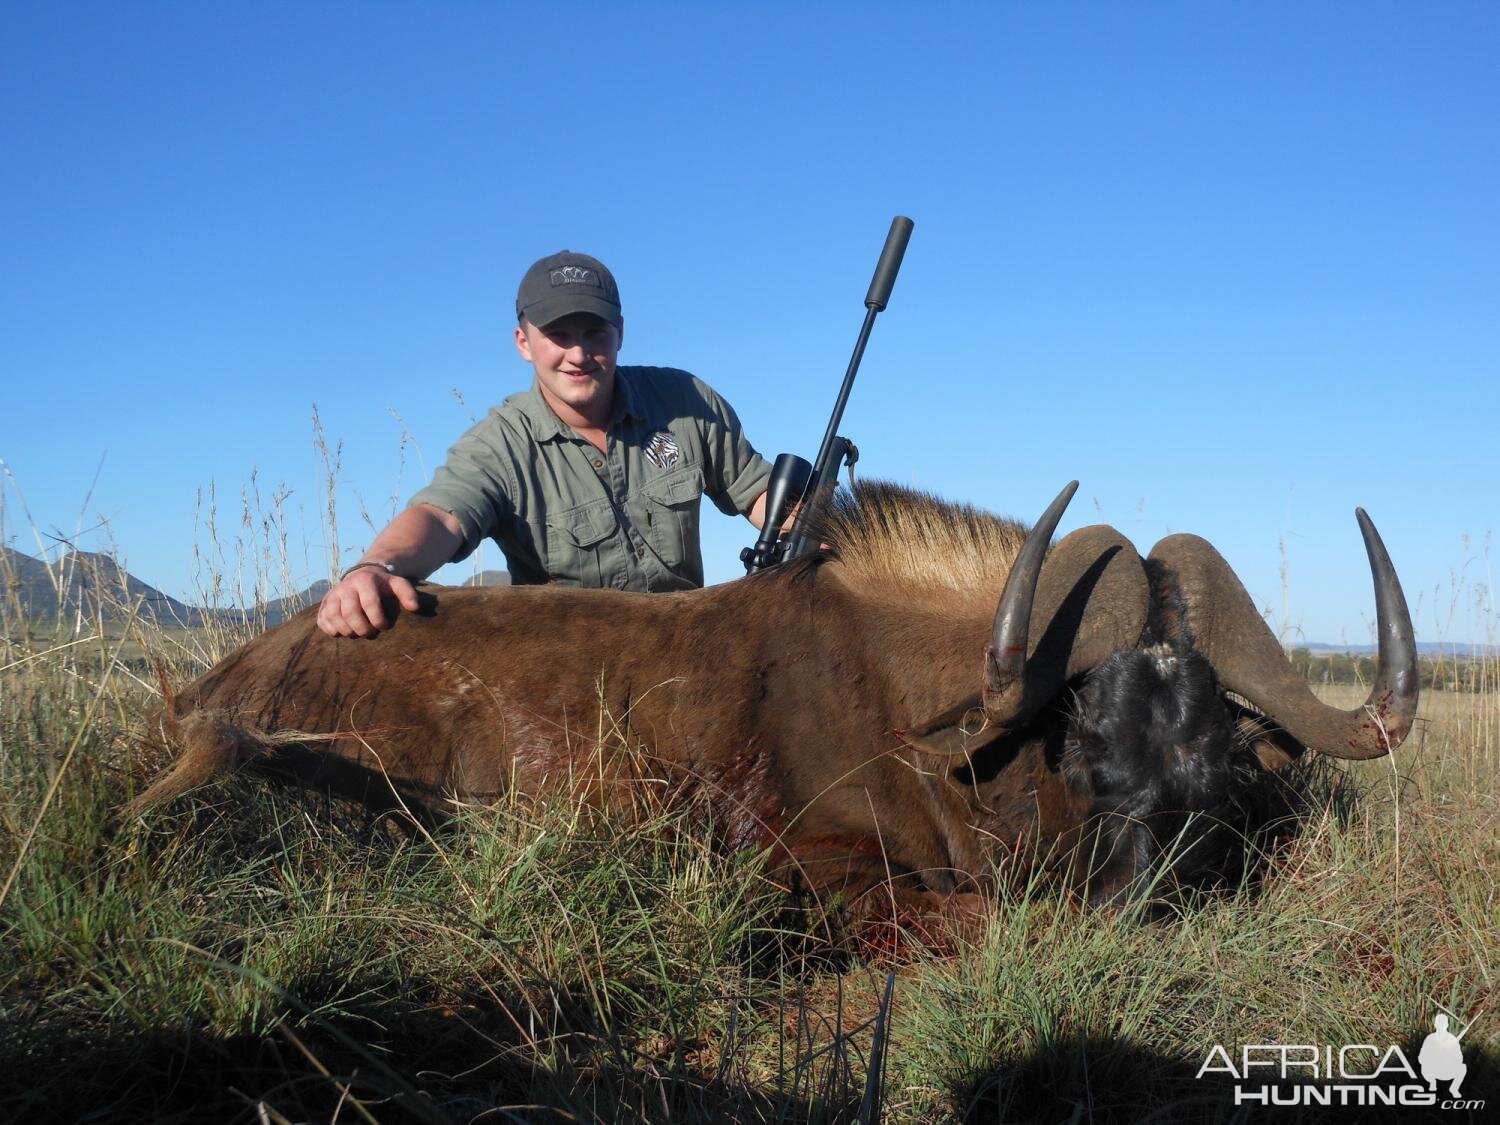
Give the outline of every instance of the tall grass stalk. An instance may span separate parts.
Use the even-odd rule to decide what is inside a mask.
[[[1389,759],[1325,770],[1301,835],[1275,856],[1268,879],[1158,917],[1139,910],[1089,911],[1039,878],[1005,883],[973,929],[913,936],[895,955],[863,961],[835,948],[764,873],[761,856],[723,852],[707,810],[656,784],[606,808],[585,796],[612,787],[603,752],[623,743],[627,718],[600,710],[570,796],[461,810],[441,831],[408,829],[250,777],[227,778],[143,821],[119,824],[117,810],[168,753],[154,734],[158,665],[170,685],[186,684],[257,626],[241,617],[186,629],[146,618],[121,592],[99,591],[102,603],[43,620],[0,597],[0,1089],[0,1116],[16,1120],[463,1121],[473,1120],[746,1121],[1234,1121],[1232,1090],[1196,1073],[1210,1044],[1396,1042],[1411,1056],[1438,1009],[1466,1024],[1467,1093],[1496,1099],[1500,836],[1500,665],[1490,648],[1443,658],[1442,690],[1427,690],[1413,737]],[[234,543],[206,545],[210,589],[279,592],[289,575],[284,490],[264,499],[252,482]],[[1322,684],[1316,690],[1345,708],[1364,698],[1358,685]],[[231,580],[229,566],[249,551],[257,561]],[[207,528],[223,531],[210,494]]]

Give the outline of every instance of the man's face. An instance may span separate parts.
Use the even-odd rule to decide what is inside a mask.
[[[574,426],[580,421],[597,426],[606,422],[612,404],[617,356],[622,334],[611,324],[589,313],[574,313],[539,328],[524,320],[516,329],[516,344],[519,352],[535,369],[544,398],[564,422]]]

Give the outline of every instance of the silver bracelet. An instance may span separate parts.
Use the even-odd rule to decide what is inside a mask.
[[[375,561],[361,561],[344,570],[339,577],[340,582],[356,570],[363,568],[372,567],[381,569],[391,576],[400,576],[395,565],[389,562]]]

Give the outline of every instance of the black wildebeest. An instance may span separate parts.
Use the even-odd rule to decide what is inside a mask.
[[[426,587],[427,607],[373,640],[332,639],[318,631],[311,609],[234,652],[172,700],[162,726],[181,754],[132,807],[136,812],[243,760],[295,760],[344,792],[438,810],[517,789],[542,795],[583,781],[627,783],[625,760],[705,794],[730,846],[762,845],[804,887],[884,908],[931,909],[1029,857],[1048,856],[1102,900],[1136,892],[1165,853],[1170,880],[1197,885],[1235,874],[1270,770],[1306,748],[1349,759],[1387,754],[1409,731],[1419,692],[1413,631],[1395,572],[1367,516],[1357,512],[1375,583],[1379,625],[1378,673],[1366,703],[1348,713],[1323,704],[1296,675],[1229,565],[1205,540],[1180,534],[1161,541],[1145,560],[1111,527],[1085,527],[1047,548],[1074,485],[1067,488],[1034,528],[877,483],[831,505],[821,532],[831,550],[724,585],[693,592],[650,595],[546,586],[488,589]],[[598,737],[601,714],[610,718],[616,764]]]

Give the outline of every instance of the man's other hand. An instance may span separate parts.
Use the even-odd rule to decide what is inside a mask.
[[[371,638],[393,625],[396,614],[387,610],[394,605],[411,612],[420,608],[417,593],[413,582],[403,577],[391,575],[377,567],[367,566],[352,571],[328,591],[320,605],[317,622],[322,631],[332,636]]]

